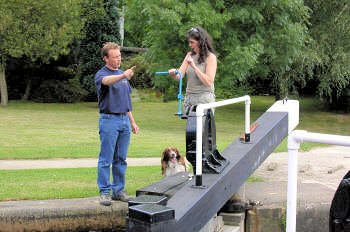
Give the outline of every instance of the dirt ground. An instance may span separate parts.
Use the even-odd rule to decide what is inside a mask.
[[[305,183],[319,183],[336,190],[341,180],[350,169],[350,147],[338,146],[329,146],[331,147],[316,148],[308,152],[298,152],[298,181]],[[275,153],[271,154],[259,168],[255,172],[253,176],[261,177],[265,180],[287,181],[288,175],[288,152],[284,152],[282,153]]]

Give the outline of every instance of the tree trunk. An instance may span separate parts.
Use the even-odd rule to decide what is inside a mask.
[[[5,60],[2,56],[0,59],[0,88],[1,102],[1,106],[7,106],[8,100],[8,96],[6,80],[5,73]]]
[[[32,85],[32,81],[33,80],[29,79],[26,84],[26,87],[24,95],[22,96],[22,100],[25,101],[26,101],[30,98],[29,97],[31,90]]]
[[[277,73],[274,79],[275,83],[276,92],[275,93],[275,100],[281,100],[287,98],[289,94],[289,88],[288,84],[289,78],[286,74],[283,74]]]

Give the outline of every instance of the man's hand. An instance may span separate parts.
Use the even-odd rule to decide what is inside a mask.
[[[136,123],[132,123],[131,125],[132,129],[132,131],[134,134],[138,134],[139,130],[139,128]]]
[[[125,77],[126,78],[130,80],[134,74],[134,69],[135,71],[136,66],[132,66],[132,67],[124,71],[124,73],[123,73]]]

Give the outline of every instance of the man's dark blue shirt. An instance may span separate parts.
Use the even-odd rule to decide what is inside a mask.
[[[119,70],[121,69],[115,70],[111,70],[105,66],[97,72],[95,76],[95,82],[97,90],[98,102],[100,113],[123,113],[127,112],[132,111],[131,100],[130,96],[131,92],[131,87],[128,79],[124,78],[110,86],[102,84],[102,79],[107,76],[114,75],[121,75],[125,71]]]

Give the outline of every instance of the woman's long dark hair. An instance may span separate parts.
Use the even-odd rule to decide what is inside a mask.
[[[187,33],[187,40],[189,39],[193,39],[199,42],[199,46],[200,54],[199,52],[198,62],[199,64],[203,63],[209,54],[209,52],[216,53],[213,47],[212,43],[212,39],[211,37],[206,30],[202,28],[197,26],[190,29]],[[192,53],[193,54],[194,54],[193,50]]]

